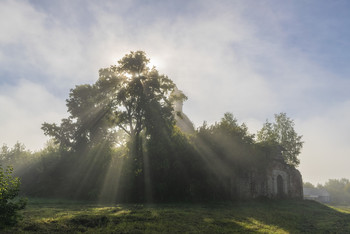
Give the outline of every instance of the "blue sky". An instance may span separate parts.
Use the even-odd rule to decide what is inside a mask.
[[[350,2],[314,0],[304,1],[246,1],[198,1],[138,1],[134,0],[112,1],[54,1],[34,0],[28,1],[2,0],[0,7],[0,142],[11,146],[17,141],[23,142],[29,149],[36,150],[42,148],[47,139],[39,128],[43,122],[58,122],[67,115],[65,104],[70,89],[79,84],[95,82],[98,77],[98,69],[112,65],[131,50],[144,50],[161,73],[168,75],[189,98],[184,107],[186,113],[198,127],[205,120],[211,123],[219,121],[225,112],[232,112],[240,122],[246,122],[253,134],[260,128],[267,118],[272,121],[275,113],[286,112],[295,122],[297,132],[304,136],[305,146],[300,156],[301,164],[299,168],[305,180],[315,183],[325,181],[330,178],[350,177],[350,121],[350,95],[348,90],[350,86]]]

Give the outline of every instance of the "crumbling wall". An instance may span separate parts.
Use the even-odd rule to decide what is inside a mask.
[[[289,197],[294,198],[303,198],[303,186],[302,177],[301,173],[297,170],[293,168],[290,172],[290,182]]]
[[[246,173],[242,174],[238,176],[233,176],[231,180],[231,194],[233,198],[244,199],[251,199],[260,197],[277,198],[303,198],[302,178],[299,171],[293,167],[288,165],[282,161],[276,160],[271,163],[265,171],[260,171],[253,169],[247,169]],[[280,177],[280,185],[278,185],[278,177]]]
[[[290,198],[302,198],[303,196],[302,183],[302,179],[301,175],[299,171],[293,167],[283,162],[275,160],[277,161],[272,162],[271,166],[267,169],[268,191],[268,197],[273,198],[281,197],[278,191],[278,186],[277,179],[279,175],[282,178],[283,182],[283,197]]]
[[[263,171],[259,171],[252,169],[251,170],[247,170],[247,172],[238,176],[239,177],[235,177],[233,184],[232,182],[233,189],[232,189],[234,196],[240,199],[251,199],[260,197],[265,196],[267,196],[267,188],[266,173]]]

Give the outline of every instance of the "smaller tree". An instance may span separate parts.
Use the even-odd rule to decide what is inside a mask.
[[[283,151],[282,154],[286,162],[290,165],[294,166],[298,166],[300,162],[298,156],[300,153],[303,146],[302,136],[297,134],[294,128],[294,121],[287,117],[286,113],[281,113],[279,114],[275,114],[275,123],[271,123],[267,121],[266,122],[261,130],[257,134],[257,140],[260,142],[264,142],[273,145],[277,144],[283,147]]]
[[[0,149],[0,164],[4,167],[6,167],[10,165],[14,167],[15,169],[16,170],[21,168],[28,164],[30,160],[32,160],[35,156],[32,152],[26,149],[25,145],[19,142],[18,142],[11,148],[9,147],[5,144],[4,143]]]
[[[16,223],[18,216],[17,211],[24,208],[26,204],[26,200],[22,199],[16,200],[14,199],[18,196],[20,183],[19,178],[12,178],[13,167],[8,167],[5,171],[0,164],[0,229],[7,225],[12,225]]]

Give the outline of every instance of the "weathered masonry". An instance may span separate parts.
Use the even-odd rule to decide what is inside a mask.
[[[253,168],[247,169],[245,173],[238,176],[232,175],[228,185],[227,186],[230,192],[232,198],[245,199],[249,199],[262,197],[275,198],[303,198],[302,176],[298,170],[284,162],[281,155],[277,155],[266,169],[259,171]]]

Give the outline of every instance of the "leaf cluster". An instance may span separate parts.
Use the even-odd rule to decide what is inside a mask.
[[[20,183],[19,178],[13,178],[12,176],[13,168],[9,166],[5,170],[0,164],[0,228],[1,228],[7,225],[12,225],[16,223],[18,218],[17,211],[24,208],[26,204],[26,200],[22,199],[16,200],[14,199],[18,196]]]
[[[285,161],[290,165],[295,167],[299,165],[300,163],[298,156],[301,152],[304,143],[302,140],[302,135],[297,134],[294,128],[295,125],[293,120],[287,117],[286,113],[281,113],[279,114],[275,114],[275,122],[271,123],[267,120],[263,127],[257,134],[257,140],[263,145],[268,145],[272,146],[273,145],[282,147],[282,155]]]
[[[149,60],[143,51],[136,51],[126,55],[118,62],[118,65],[113,65],[107,68],[100,69],[98,80],[93,84],[78,85],[70,91],[69,98],[65,101],[70,115],[67,119],[63,119],[60,125],[45,123],[41,126],[45,134],[54,138],[56,143],[64,150],[75,150],[96,144],[102,141],[108,141],[116,144],[117,132],[122,129],[129,138],[133,141],[137,142],[141,132],[147,130],[145,134],[151,134],[159,125],[170,126],[174,124],[172,101],[170,95],[176,85],[166,75],[162,75],[154,68],[148,68]]]

